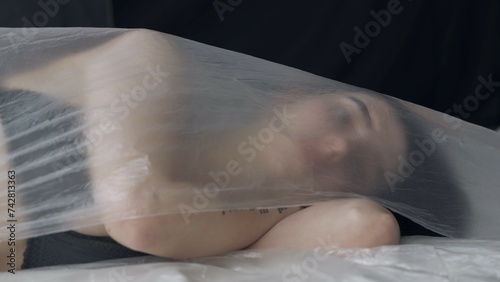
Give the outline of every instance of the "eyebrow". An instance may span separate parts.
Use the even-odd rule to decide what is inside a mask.
[[[372,126],[372,120],[368,110],[364,102],[363,102],[357,98],[351,96],[347,98],[349,98],[353,101],[354,101],[361,111],[364,117],[365,121],[370,129]]]

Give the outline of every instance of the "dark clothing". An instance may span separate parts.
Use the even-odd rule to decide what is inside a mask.
[[[100,237],[88,236],[70,231],[69,232],[59,233],[28,239],[23,261],[22,269],[26,269],[49,266],[89,263],[120,258],[125,258],[141,256],[146,256],[147,254],[136,252],[124,247],[108,237]]]
[[[93,200],[88,169],[86,165],[87,156],[84,149],[78,150],[85,138],[82,132],[76,132],[75,128],[81,128],[82,119],[81,114],[76,108],[43,94],[20,90],[9,91],[0,89],[0,116],[7,141],[7,146],[10,152],[18,152],[10,161],[13,168],[16,172],[17,190],[22,204],[33,209],[38,206],[44,206],[44,212],[36,212],[28,216],[39,232],[47,232],[58,223],[45,224],[44,219],[46,215],[62,214],[79,209],[78,205],[64,206],[69,202],[76,202],[80,204],[93,204]],[[146,255],[126,248],[109,238],[88,236],[70,231],[28,239],[22,269],[65,264],[73,264],[93,262],[104,260]],[[42,165],[34,165],[27,169],[32,164],[50,155],[50,162]],[[58,176],[58,169],[79,168]],[[50,138],[53,142],[43,142]],[[36,189],[28,186],[36,185]],[[35,180],[36,184],[29,184]],[[61,154],[60,158],[54,157]]]

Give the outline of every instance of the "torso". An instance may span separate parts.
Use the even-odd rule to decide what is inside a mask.
[[[256,240],[282,219],[301,209],[297,207],[281,211],[271,209],[266,213],[258,210],[231,212],[209,212],[193,216],[191,224],[186,224],[181,214],[140,220],[147,222],[152,221],[150,232],[161,239],[157,241],[163,243],[161,236],[174,235],[183,239],[187,253],[189,247],[194,256],[198,256],[201,249],[206,248],[201,254],[213,254],[245,247]],[[91,107],[108,104],[124,93],[109,93],[110,87],[94,87],[94,89],[81,89],[84,94],[72,92],[89,81],[96,81],[111,74],[117,77],[128,74],[113,73],[113,69],[102,68],[100,64],[108,54],[119,54],[124,48],[123,44],[134,44],[141,41],[142,36],[119,40],[120,44],[108,45],[106,52],[100,52],[99,47],[86,54],[80,54],[44,68],[35,68],[33,72],[10,78],[3,85],[14,89],[24,88],[56,97],[76,107]],[[162,189],[168,189],[172,183],[167,177],[177,164],[176,158],[154,150],[150,151],[149,147],[168,147],[168,142],[177,142],[168,133],[161,136],[157,134],[141,135],[141,139],[136,138],[144,128],[143,124],[151,124],[156,120],[149,120],[152,116],[158,119],[156,115],[148,115],[152,109],[158,109],[158,104],[163,103],[165,112],[169,112],[167,107],[176,107],[176,103],[168,103],[148,98],[136,108],[130,108],[130,114],[122,124],[122,130],[109,133],[103,141],[93,148],[89,155],[96,160],[107,153],[112,145],[126,142],[135,144],[139,156],[148,157],[151,164],[148,169],[154,170],[153,176],[148,175],[146,184],[151,182]],[[122,186],[107,186],[118,190],[94,188],[94,198],[97,204],[106,204],[113,211],[112,204],[116,203],[121,210],[128,208],[145,206],[137,195],[148,194],[144,190],[147,186],[139,185],[127,191],[127,199],[141,203],[133,202],[128,207],[126,202],[113,200],[118,193],[125,191]],[[130,159],[121,156],[106,163],[106,167],[89,167],[92,184],[109,177],[111,171],[122,168],[129,163]],[[57,81],[43,84],[56,89],[37,89],[37,80],[49,81],[55,77],[50,75],[60,73],[62,78],[68,77],[67,68],[74,70],[69,74],[73,78],[78,79],[79,68],[83,74],[94,76],[96,78],[83,77],[76,82],[77,88],[62,80],[60,85]],[[136,62],[128,60],[124,66],[137,65],[137,69],[145,67],[145,63],[155,67],[159,55],[153,51]],[[76,229],[77,232],[93,236],[112,236],[102,224],[94,226]],[[22,256],[26,241],[19,241],[19,247],[17,251],[18,267],[22,265]],[[182,84],[178,81],[168,81],[167,86],[170,93],[175,92],[175,83]],[[131,85],[120,85],[128,89],[141,81],[129,81],[121,79]],[[201,240],[199,234],[203,234],[210,230],[213,234]],[[6,148],[0,148],[0,159],[7,154]],[[104,213],[99,224],[116,218],[109,219]],[[227,161],[220,158],[219,166],[224,167]],[[170,62],[157,62],[165,69]],[[3,173],[8,170],[7,163],[0,170]],[[1,191],[5,191],[5,183],[0,183]],[[161,88],[157,88],[155,94],[161,94]],[[99,116],[93,115],[94,121],[99,121]],[[160,201],[159,205],[165,206],[170,204]],[[176,199],[168,199],[171,205]],[[174,53],[165,57],[175,57]],[[2,246],[2,254],[7,246]],[[26,87],[26,81],[32,83]],[[0,214],[0,219],[3,219],[4,214]],[[114,60],[121,62],[116,56]],[[164,119],[169,116],[160,115]],[[131,171],[127,171],[128,178]],[[3,262],[1,267],[6,267]],[[127,46],[131,48],[138,46]]]

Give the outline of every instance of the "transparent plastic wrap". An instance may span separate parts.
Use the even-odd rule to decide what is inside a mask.
[[[450,237],[492,239],[500,239],[500,188],[500,136],[495,132],[410,103],[260,59],[169,35],[143,30],[92,29],[0,29],[0,114],[2,130],[0,142],[0,241],[9,237],[9,220],[15,220],[17,237],[21,239],[109,222],[180,212],[186,221],[199,212],[308,205],[336,197],[355,196],[369,197],[434,231]]]

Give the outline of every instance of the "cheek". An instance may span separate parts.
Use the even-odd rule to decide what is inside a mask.
[[[321,165],[334,162],[339,159],[345,156],[349,152],[348,143],[346,139],[338,137],[335,135],[325,135],[327,136],[316,138],[311,138],[302,140],[298,142],[299,151],[301,155],[301,159],[308,164],[313,165]]]
[[[343,153],[335,159],[330,159],[322,165],[316,166],[316,179],[323,179],[322,183],[325,187],[328,186],[337,191],[360,193],[366,193],[372,190],[381,176],[380,171],[383,171],[384,163],[381,157],[384,153],[378,146],[368,140],[347,142]]]
[[[405,157],[406,149],[406,139],[403,130],[398,127],[394,127],[393,130],[386,131],[376,135],[374,138],[373,146],[378,155],[380,159],[381,166],[386,170],[391,170],[395,168],[399,163],[399,158]]]
[[[312,100],[300,102],[290,107],[290,111],[295,117],[287,128],[288,131],[293,137],[303,139],[316,137],[324,134],[328,127],[328,107],[319,100]]]

